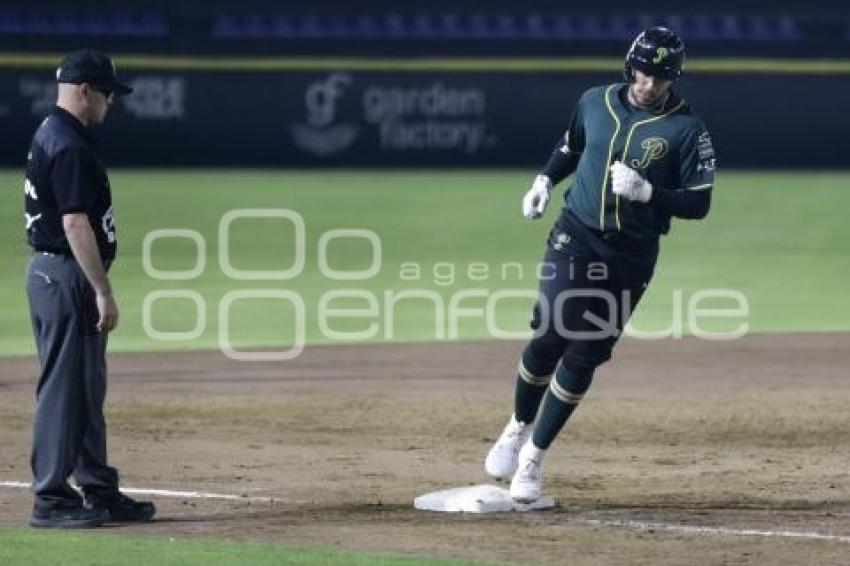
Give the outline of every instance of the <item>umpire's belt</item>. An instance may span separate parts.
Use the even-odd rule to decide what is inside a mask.
[[[38,247],[34,248],[34,252],[39,253],[46,255],[50,255],[63,256],[73,257],[73,253],[70,249],[54,248]]]

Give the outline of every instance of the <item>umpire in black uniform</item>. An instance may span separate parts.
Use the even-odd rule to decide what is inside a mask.
[[[118,82],[109,56],[86,50],[68,54],[57,71],[58,103],[34,134],[27,160],[25,187],[25,218],[28,241],[34,251],[28,266],[26,284],[33,328],[41,367],[34,421],[32,458],[34,507],[30,524],[35,527],[96,527],[107,521],[147,521],[156,513],[152,503],[134,501],[118,491],[118,472],[107,464],[106,427],[103,410],[107,379],[106,358],[107,333],[117,326],[119,312],[107,275],[116,254],[117,242],[109,182],[90,128],[103,121],[115,96],[131,93],[130,88]],[[72,474],[82,491],[82,496],[67,483]]]

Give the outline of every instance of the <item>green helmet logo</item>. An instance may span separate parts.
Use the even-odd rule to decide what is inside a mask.
[[[652,62],[656,64],[660,63],[661,61],[669,55],[669,50],[665,47],[658,47],[656,50],[656,55],[653,59]]]

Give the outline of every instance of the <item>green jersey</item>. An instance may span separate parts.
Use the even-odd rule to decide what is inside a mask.
[[[650,202],[642,203],[622,198],[612,192],[610,165],[618,160],[636,170],[653,185],[653,191],[709,191],[714,183],[715,156],[710,137],[701,120],[692,113],[688,105],[671,91],[663,107],[655,113],[632,106],[627,99],[628,84],[619,83],[588,89],[579,100],[559,150],[564,154],[578,156],[575,174],[565,198],[567,207],[586,225],[594,229],[609,232],[620,232],[630,237],[642,239],[656,237],[669,231],[671,214]]]

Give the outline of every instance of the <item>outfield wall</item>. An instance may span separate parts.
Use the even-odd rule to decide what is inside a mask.
[[[555,60],[353,60],[118,58],[120,73],[134,86],[135,94],[116,103],[108,122],[99,132],[109,164],[143,166],[270,166],[293,167],[408,166],[506,166],[535,167],[543,163],[566,124],[573,102],[590,86],[619,80],[619,59]],[[844,135],[850,122],[845,112],[837,111],[833,101],[850,100],[850,61],[831,62],[714,60],[694,61],[679,90],[710,128],[721,166],[754,167],[845,168]],[[56,99],[52,56],[14,58],[0,54],[0,125],[4,134],[0,155],[1,165],[20,166],[24,161],[30,135]]]

